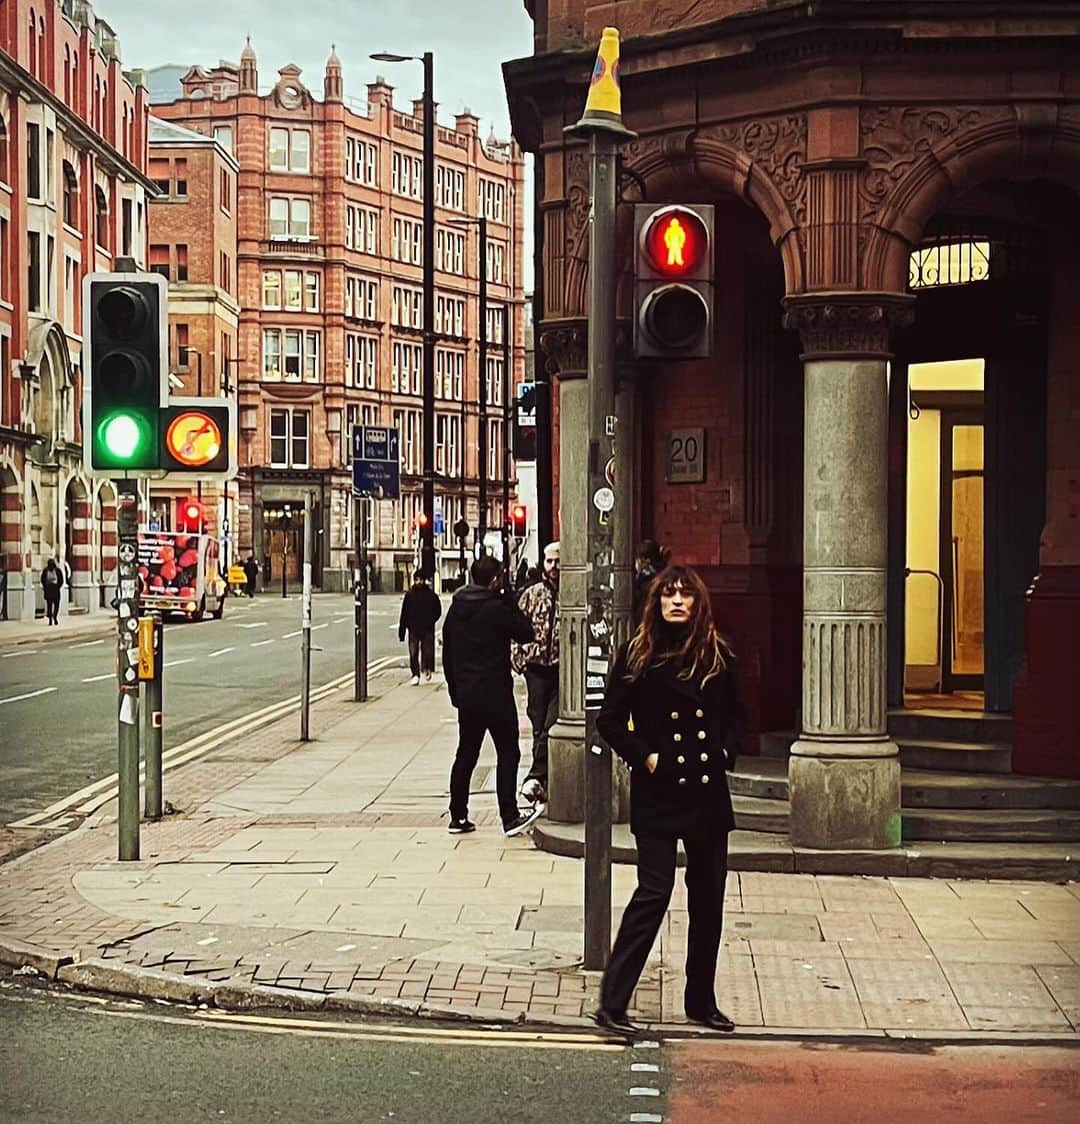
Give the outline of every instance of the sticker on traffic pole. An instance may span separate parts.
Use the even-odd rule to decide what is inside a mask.
[[[593,499],[593,504],[596,509],[602,513],[608,513],[613,509],[615,502],[615,495],[613,490],[608,487],[601,487],[594,492]]]

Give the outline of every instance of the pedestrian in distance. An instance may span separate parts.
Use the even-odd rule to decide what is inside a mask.
[[[531,622],[535,637],[529,644],[512,646],[513,669],[524,676],[527,689],[527,713],[532,729],[532,764],[521,789],[521,797],[533,803],[545,803],[547,798],[549,732],[559,716],[559,642],[558,601],[560,546],[556,540],[544,549],[542,575],[539,581],[527,586],[519,595],[518,606]]]
[[[653,579],[670,563],[670,552],[651,539],[641,541],[636,553],[634,565],[635,569],[632,598],[632,619],[635,626],[641,621],[641,612],[647,590]]]
[[[516,793],[520,758],[518,721],[510,663],[510,642],[527,643],[533,639],[533,627],[517,606],[510,591],[500,591],[501,569],[498,559],[484,555],[471,565],[471,582],[455,593],[443,626],[443,664],[451,702],[458,712],[458,745],[450,777],[450,834],[475,832],[475,826],[468,818],[468,801],[471,779],[485,735],[490,732],[496,752],[496,789],[499,812],[506,836],[515,836],[526,830],[540,814],[541,806],[535,805],[525,811],[518,809]]]
[[[259,575],[259,566],[254,554],[252,553],[244,563],[243,566],[246,582],[246,592],[248,597],[254,599],[257,580]]]
[[[41,581],[47,617],[48,625],[58,625],[58,618],[61,596],[61,590],[64,584],[64,575],[54,558],[49,558],[41,574]]]
[[[406,593],[402,602],[398,628],[399,641],[404,641],[407,633],[412,685],[419,685],[422,671],[425,681],[430,681],[435,665],[435,626],[442,614],[442,606],[439,597],[427,583],[421,571],[416,571],[413,576],[413,585]]]
[[[617,655],[597,722],[598,732],[631,769],[631,829],[637,845],[637,887],[624,914],[601,986],[600,1006],[593,1018],[600,1026],[628,1035],[639,1030],[627,1017],[627,1008],[665,914],[674,885],[678,839],[683,841],[687,859],[688,929],[684,1008],[687,1018],[718,1031],[732,1031],[735,1024],[717,1007],[714,986],[722,928],[729,834],[735,823],[725,770],[732,769],[745,721],[732,652],[716,629],[705,585],[693,569],[669,566],[651,582],[645,595],[641,624]]]

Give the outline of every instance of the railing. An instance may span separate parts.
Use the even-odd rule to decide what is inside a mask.
[[[935,685],[937,692],[941,691],[943,683],[943,609],[944,588],[943,581],[937,572],[932,570],[907,568],[904,573],[906,579],[916,575],[932,577],[936,584],[936,645],[935,664],[937,668],[937,680]]]
[[[322,256],[324,252],[324,246],[321,242],[283,237],[274,237],[262,244],[263,251],[270,254],[313,256]]]

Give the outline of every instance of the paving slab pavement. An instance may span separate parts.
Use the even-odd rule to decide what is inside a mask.
[[[447,777],[457,732],[442,684],[410,686],[396,670],[375,679],[373,701],[356,705],[341,691],[313,708],[311,743],[298,742],[294,714],[166,776],[167,795],[181,814],[142,828],[142,861],[117,863],[114,809],[107,807],[78,831],[0,867],[0,960],[50,965],[72,983],[192,1001],[293,1007],[407,1011],[455,1017],[579,1024],[597,1002],[599,976],[581,969],[583,863],[537,850],[529,837],[504,838],[495,804],[493,751],[486,747],[474,779],[471,813],[479,831],[466,837],[446,834]],[[744,1033],[1080,1040],[1080,886],[1073,883],[959,881],[743,871],[728,874],[724,947],[717,975],[717,997]],[[639,1020],[662,1025],[680,1023],[687,921],[685,888],[681,882],[633,1003]],[[613,868],[614,924],[635,885],[632,867]]]

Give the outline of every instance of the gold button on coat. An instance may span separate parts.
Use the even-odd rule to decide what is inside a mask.
[[[673,736],[673,740],[676,742],[681,742],[683,736],[677,732]]]
[[[700,761],[705,764],[708,760],[708,753],[700,753]]]
[[[704,712],[700,708],[695,711],[696,717],[701,718],[704,716]]]
[[[676,711],[671,711],[671,718],[673,721],[678,720],[680,714]]]
[[[685,758],[682,754],[677,757],[677,763],[681,765],[685,763]]]
[[[698,740],[705,740],[707,736],[706,731],[700,729],[697,734]]]
[[[709,776],[707,775],[703,775],[700,781],[704,784],[708,784],[709,782]]]
[[[679,785],[684,785],[687,783],[685,777],[680,777],[678,781]]]

